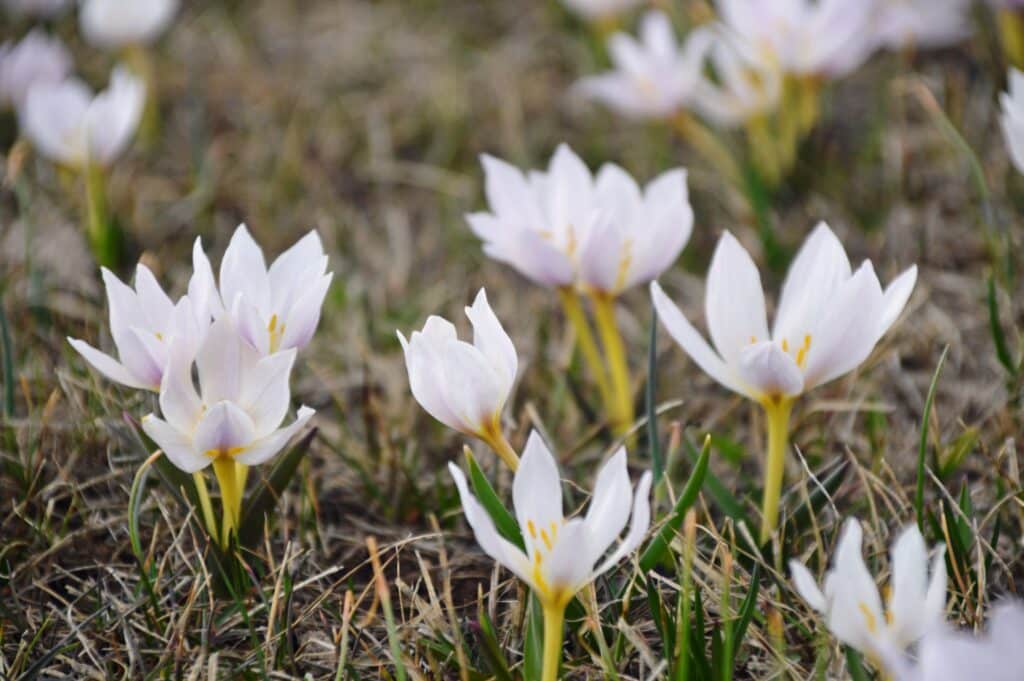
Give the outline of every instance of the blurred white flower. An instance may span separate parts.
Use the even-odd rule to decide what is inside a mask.
[[[179,0],[83,0],[80,12],[80,21],[82,33],[86,40],[95,46],[105,48],[120,48],[132,45],[146,45],[152,43],[167,29],[178,9]]]
[[[874,4],[872,0],[716,0],[722,21],[751,49],[752,60],[776,64],[787,73],[799,76],[841,77],[861,65],[876,47],[870,30]]]
[[[532,589],[546,610],[562,610],[577,592],[597,577],[613,567],[640,545],[650,525],[650,472],[645,472],[633,493],[631,489],[624,448],[620,448],[598,473],[593,495],[585,517],[568,519],[563,516],[561,481],[554,457],[536,432],[531,432],[513,484],[513,500],[516,517],[523,534],[525,553],[498,533],[490,516],[469,490],[465,476],[458,467],[450,463],[449,468],[458,488],[466,518],[480,546],[489,556],[508,569]],[[607,553],[629,522],[630,514],[633,518],[627,534],[613,551]]]
[[[226,313],[231,317],[243,339],[263,356],[292,348],[302,349],[310,341],[319,322],[322,306],[333,277],[327,270],[328,260],[317,232],[312,230],[277,258],[268,269],[261,249],[243,223],[236,230],[224,254],[219,271],[219,295],[212,293],[209,298],[212,313],[218,317]],[[193,256],[196,273],[204,282],[204,290],[215,291],[212,268],[198,241]]]
[[[182,344],[174,343],[160,389],[160,408],[163,419],[151,413],[142,420],[143,429],[177,467],[189,473],[203,469],[218,459],[225,459],[248,465],[262,464],[279,452],[315,412],[304,406],[299,409],[295,420],[285,428],[280,427],[287,413],[290,400],[289,380],[296,353],[294,349],[263,357],[243,341],[227,317],[213,323],[197,353],[192,353]],[[197,369],[199,388],[197,393],[193,380],[193,361]]]
[[[1000,95],[1001,113],[1000,119],[1005,141],[1012,163],[1018,172],[1024,173],[1024,74],[1012,67],[1008,73],[1009,91]]]
[[[473,344],[458,339],[455,327],[449,321],[437,316],[429,317],[422,331],[414,331],[408,341],[400,331],[397,333],[404,350],[411,390],[416,400],[433,417],[455,430],[490,441],[501,436],[500,416],[515,381],[518,363],[515,347],[488,303],[485,291],[481,288],[473,305],[464,309],[474,328]]]
[[[647,0],[562,0],[563,4],[572,11],[589,20],[607,19],[623,13],[646,4]]]
[[[881,657],[894,681],[1018,681],[1024,677],[1024,605],[1016,601],[1001,604],[995,607],[989,621],[987,634],[975,636],[953,631],[947,627],[940,627],[925,635],[918,647],[916,663],[906,658],[902,650],[892,649]]]
[[[875,36],[880,46],[891,49],[918,48],[934,48],[955,44],[968,36],[971,32],[970,15],[970,0],[875,0],[877,8],[873,22]]]
[[[881,337],[896,320],[911,295],[916,279],[916,265],[908,269],[883,291],[870,261],[865,261],[854,273],[841,243],[826,224],[821,222],[809,237],[793,261],[783,285],[774,326],[769,334],[764,296],[758,271],[751,257],[728,231],[723,234],[715,251],[707,277],[705,312],[714,350],[655,282],[650,286],[659,317],[675,340],[706,373],[726,387],[764,404],[777,403],[846,374],[865,360]]]
[[[72,57],[60,40],[49,36],[39,29],[34,29],[17,43],[7,42],[0,45],[0,107],[11,106],[20,112],[23,108],[29,91],[32,85],[38,83],[60,83],[69,75],[73,67]]]
[[[929,579],[927,550],[923,537],[915,525],[905,529],[893,546],[891,559],[892,577],[884,606],[875,582],[864,562],[861,552],[862,530],[856,518],[846,521],[834,558],[832,568],[827,574],[822,592],[807,568],[796,560],[789,562],[795,588],[810,607],[822,614],[831,633],[841,642],[877,659],[885,652],[893,650],[903,651],[942,624],[945,610],[947,581],[943,546],[936,551]]]
[[[145,88],[142,82],[125,69],[119,67],[113,71],[108,89],[94,96],[88,87],[78,79],[69,79],[59,83],[36,83],[30,88],[22,115],[23,132],[38,150],[53,161],[75,168],[82,168],[88,165],[108,166],[126,149],[138,127],[145,99]]]
[[[667,15],[659,11],[651,11],[644,15],[639,30],[640,41],[625,33],[615,33],[608,41],[609,56],[614,68],[611,72],[581,79],[573,88],[585,97],[599,101],[621,115],[639,119],[667,118],[689,106],[694,99],[703,54],[709,43],[702,33],[690,38],[682,50],[678,44],[671,21]]]
[[[697,112],[720,127],[734,127],[743,124],[753,117],[774,112],[778,107],[782,91],[782,73],[773,61],[752,59],[749,50],[741,49],[734,34],[719,25],[696,29],[691,40],[695,40],[698,33],[708,35],[709,45],[706,57],[714,77],[701,70],[693,103]]]
[[[4,7],[10,12],[17,15],[32,16],[39,18],[49,18],[59,13],[70,5],[70,0],[3,0]]]
[[[690,238],[694,216],[688,197],[686,170],[670,170],[656,177],[642,190],[626,171],[614,164],[606,164],[599,171],[594,184],[594,195],[597,217],[579,250],[579,281],[584,288],[613,296],[635,285],[646,283],[656,278],[673,264]]]
[[[683,170],[672,170],[653,180],[642,194],[626,172],[613,164],[603,167],[595,180],[585,163],[564,143],[556,151],[546,172],[530,171],[527,175],[504,161],[485,155],[481,158],[486,173],[485,190],[492,213],[472,213],[466,218],[475,234],[484,241],[484,252],[492,258],[507,263],[532,280],[543,285],[559,287],[586,286],[611,293],[657,276],[674,261],[688,239],[692,223]]]
[[[101,269],[108,300],[110,330],[118,355],[118,361],[81,340],[68,337],[69,343],[95,368],[111,380],[130,387],[158,391],[169,360],[171,343],[181,344],[183,352],[194,352],[202,341],[210,324],[210,316],[206,305],[198,304],[188,296],[181,297],[177,303],[172,302],[147,267],[141,264],[136,268],[135,289],[125,284],[106,268]]]

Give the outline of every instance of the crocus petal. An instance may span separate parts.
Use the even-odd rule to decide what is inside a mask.
[[[745,347],[740,354],[738,365],[739,373],[744,383],[760,393],[761,397],[795,396],[802,392],[804,385],[803,373],[797,363],[789,353],[783,351],[780,346],[771,341],[763,341]]]
[[[549,532],[552,525],[561,526],[563,519],[561,480],[555,459],[539,434],[535,431],[531,431],[513,482],[513,502],[519,526],[523,531],[528,552],[532,558],[541,530]],[[582,561],[586,556],[578,556]]]
[[[805,334],[810,332],[813,327],[814,318],[827,308],[828,303],[842,284],[851,277],[851,268],[849,260],[841,243],[825,222],[820,222],[803,244],[789,268],[782,288],[772,336],[777,342],[787,338],[790,343],[800,344]]]
[[[478,292],[472,306],[466,308],[465,312],[473,326],[474,334],[473,344],[488,361],[502,381],[501,390],[506,393],[510,390],[515,379],[518,366],[518,357],[513,343],[489,305],[484,288]]]
[[[442,350],[449,340],[454,343],[456,333],[453,325],[440,317],[431,317],[424,328],[423,332],[413,332],[411,341],[407,341],[401,332],[397,332],[404,351],[411,392],[419,404],[435,419],[456,430],[462,430],[465,426],[449,405],[445,396],[447,381],[442,372]]]
[[[587,543],[594,553],[590,559],[591,566],[604,554],[626,526],[630,513],[631,488],[627,467],[627,455],[624,446],[619,449],[598,472],[592,497],[585,521],[588,537]]]
[[[187,473],[192,473],[203,469],[211,463],[212,459],[196,451],[187,435],[150,413],[142,419],[141,425],[148,437],[153,440],[175,466]]]
[[[705,313],[710,335],[716,349],[727,364],[734,365],[738,364],[742,349],[753,343],[769,339],[764,296],[760,278],[757,268],[749,254],[729,232],[725,232],[720,239],[712,259],[707,278]]]
[[[236,230],[231,239],[222,259],[219,279],[223,301],[233,301],[240,294],[261,311],[269,309],[271,302],[270,284],[262,251],[249,232],[245,224],[241,224]]]
[[[733,391],[757,399],[758,394],[737,377],[690,323],[679,309],[666,295],[657,282],[652,282],[650,288],[653,302],[660,320],[673,338],[701,369],[719,383]]]
[[[298,410],[296,419],[288,426],[275,431],[264,437],[255,440],[248,444],[242,452],[235,457],[238,462],[248,465],[258,465],[267,461],[284,448],[288,443],[309,420],[315,414],[315,410],[302,405]]]
[[[834,559],[834,568],[827,581],[825,593],[831,601],[828,623],[829,629],[837,638],[862,651],[873,652],[874,642],[886,624],[877,587],[865,563],[861,552],[862,532],[860,525],[854,518],[846,522]]]
[[[77,352],[93,367],[109,379],[128,387],[155,391],[159,390],[159,383],[146,382],[137,378],[122,364],[108,355],[98,350],[81,340],[68,337],[68,341]]]
[[[289,310],[285,322],[285,329],[280,341],[280,349],[305,347],[312,338],[320,319],[322,306],[332,280],[333,274],[327,274],[318,278],[316,282],[306,291],[301,294]]]
[[[806,357],[805,374],[805,388],[809,389],[839,377],[859,366],[868,356],[878,339],[878,320],[883,308],[883,293],[870,262],[865,262],[849,280],[839,288],[827,309],[823,312],[811,334],[811,343]]]
[[[827,610],[827,602],[825,597],[811,573],[803,564],[795,560],[790,560],[789,565],[794,586],[797,592],[810,608],[824,614]]]
[[[294,304],[294,300],[301,291],[296,291],[296,284],[311,278],[310,274],[317,278],[326,271],[327,260],[320,237],[316,230],[311,230],[288,249],[279,255],[271,265],[267,273],[272,293],[272,304],[275,309],[286,309]],[[319,267],[314,267],[312,263],[319,263]]]
[[[236,404],[226,401],[222,401],[210,406],[206,411],[196,427],[193,437],[193,449],[210,457],[221,455],[233,455],[238,451],[243,450],[253,442],[255,431],[255,426],[251,417]]]
[[[472,529],[479,545],[490,557],[508,569],[520,579],[529,584],[533,583],[530,564],[526,555],[514,545],[499,534],[490,516],[469,490],[465,476],[455,464],[449,462],[448,468],[457,486],[467,522]]]
[[[267,355],[271,353],[271,337],[267,321],[257,306],[249,299],[239,292],[234,299],[230,307],[231,311],[230,318],[234,323],[236,331],[243,341],[261,355]],[[274,323],[280,323],[280,319]]]
[[[243,376],[241,358],[241,344],[231,321],[226,318],[220,318],[211,325],[205,341],[199,349],[196,359],[197,370],[201,392],[204,400],[208,404],[223,400],[232,401],[238,398],[241,391]]]
[[[239,398],[239,404],[253,419],[255,426],[255,437],[259,438],[267,436],[279,427],[287,412],[290,399],[289,381],[296,354],[295,348],[259,359],[243,377],[243,385]]]
[[[441,366],[446,384],[444,396],[449,407],[462,425],[462,431],[478,435],[501,410],[507,397],[502,379],[476,347],[462,341],[456,341],[448,344],[441,352]]]
[[[193,266],[193,275],[190,279],[188,286],[188,296],[193,301],[197,315],[203,317],[207,314],[211,317],[221,317],[224,313],[224,306],[217,288],[211,264],[202,247],[201,237],[197,237],[194,243],[192,256]]]
[[[650,504],[650,491],[653,478],[649,471],[644,473],[637,485],[633,497],[633,505],[630,528],[625,537],[619,545],[594,572],[594,577],[601,575],[613,567],[626,556],[634,551],[641,543],[649,530],[651,517]]]
[[[194,387],[192,372],[193,354],[182,339],[177,339],[172,345],[160,389],[160,407],[165,419],[181,432],[191,433],[203,413],[203,404]]]
[[[904,308],[912,293],[917,280],[917,265],[908,268],[884,290],[883,311],[879,323],[879,338],[883,335],[895,322]]]
[[[540,568],[545,582],[534,587],[541,599],[552,599],[559,605],[564,605],[583,586],[592,579],[592,564],[585,559],[594,552],[588,544],[588,536],[584,521],[577,517],[563,522],[557,529],[557,540],[553,540],[551,551],[543,556]]]
[[[924,539],[915,524],[905,529],[893,545],[892,560],[891,596],[887,607],[890,618],[890,626],[897,642],[906,645],[913,643],[924,634],[924,629],[928,622],[921,607],[925,599],[928,567],[927,547]]]
[[[924,617],[927,623],[924,634],[933,626],[943,621],[946,607],[947,595],[947,575],[945,559],[945,548],[943,544],[939,549],[932,561],[931,568],[931,575],[924,599]]]

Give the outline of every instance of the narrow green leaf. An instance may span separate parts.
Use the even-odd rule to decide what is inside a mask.
[[[863,667],[861,656],[857,651],[847,645],[845,648],[847,667],[849,673],[852,681],[869,681],[868,676]]]
[[[739,610],[739,618],[733,631],[734,643],[731,647],[734,656],[730,662],[731,668],[735,668],[736,656],[745,637],[746,631],[756,609],[761,577],[761,562],[755,563],[751,574],[749,590]]]
[[[238,532],[239,545],[243,547],[253,546],[261,537],[266,516],[272,512],[278,500],[290,483],[302,459],[317,433],[317,429],[313,428],[286,453],[278,457],[267,477],[260,481],[259,487],[243,504],[244,511]]]
[[[478,607],[478,617],[479,629],[477,634],[481,644],[481,651],[491,672],[498,681],[514,681],[507,664],[502,648],[497,639],[492,621],[491,621],[482,603]]]
[[[531,593],[526,625],[526,633],[524,639],[524,650],[523,673],[525,681],[541,681],[542,676],[544,628],[542,607],[536,596]]]
[[[698,459],[687,483],[668,519],[644,551],[639,560],[640,567],[645,573],[659,563],[682,524],[686,513],[696,500],[702,488],[707,473],[710,454],[710,440],[708,436],[705,441]]]
[[[664,462],[661,453],[657,422],[656,403],[657,375],[657,336],[658,322],[657,309],[651,304],[651,328],[649,337],[647,382],[645,391],[648,445],[652,462],[653,480],[653,486],[657,486],[664,472]]]
[[[1012,358],[1006,340],[1001,321],[994,275],[990,274],[987,281],[987,299],[990,330],[994,343],[997,358],[1012,378],[1016,378],[1019,372],[1019,368]]]
[[[525,546],[522,538],[521,531],[515,519],[501,501],[478,465],[473,455],[467,448],[465,452],[470,483],[477,498],[493,520],[496,528],[501,535],[521,549],[525,550]]]
[[[926,469],[926,458],[928,446],[929,418],[937,387],[940,374],[949,351],[949,344],[943,350],[938,362],[927,394],[920,426],[920,436],[917,467],[917,477],[914,504],[919,528],[923,531],[923,520],[924,488]]]
[[[15,386],[13,363],[13,353],[12,342],[7,317],[2,305],[0,305],[0,340],[2,340],[2,358],[4,385],[4,413],[7,418],[14,417]]]

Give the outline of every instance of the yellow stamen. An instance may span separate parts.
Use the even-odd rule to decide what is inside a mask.
[[[536,528],[532,520],[529,520],[527,524],[528,531],[532,539],[536,539],[537,537]]]
[[[789,353],[789,348],[788,341],[787,339],[783,339],[781,343],[781,345],[783,352],[788,353]]]
[[[812,340],[811,334],[805,334],[803,344],[797,353],[796,362],[800,368],[804,368],[806,361],[807,354],[810,348]]]
[[[271,353],[275,353],[278,349],[285,330],[285,323],[278,324],[278,317],[276,313],[271,316],[267,328],[270,338],[269,348]]]
[[[213,449],[207,450],[204,454],[211,459],[215,459],[221,456],[233,459],[238,455],[244,452],[246,448],[238,446],[239,447],[233,447],[226,449]]]
[[[542,540],[544,543],[548,551],[552,551],[552,543],[550,538],[546,530],[542,529],[540,532]]]
[[[877,621],[875,616],[864,602],[858,603],[858,608],[864,616],[869,633],[873,634],[877,634]]]

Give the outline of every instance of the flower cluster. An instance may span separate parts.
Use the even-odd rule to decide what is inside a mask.
[[[102,270],[108,298],[110,331],[118,356],[117,360],[78,339],[67,339],[90,364],[108,378],[129,387],[159,392],[160,417],[152,413],[142,419],[142,428],[176,467],[191,474],[213,465],[226,504],[221,542],[226,545],[239,520],[246,466],[262,464],[278,453],[315,413],[303,405],[292,422],[282,427],[290,405],[290,376],[297,352],[309,342],[319,322],[320,311],[332,277],[318,234],[313,230],[267,267],[262,251],[243,224],[237,229],[223,257],[217,278],[198,238],[193,249],[193,272],[186,294],[172,302],[145,264],[137,266],[134,288],[128,286],[107,269]],[[212,536],[217,536],[216,527],[209,527]]]

